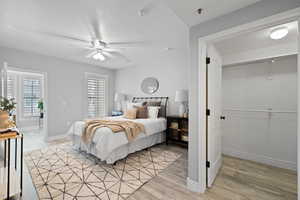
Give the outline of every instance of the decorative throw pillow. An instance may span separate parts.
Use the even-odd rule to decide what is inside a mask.
[[[150,106],[154,107],[152,106],[156,107],[160,107],[159,114],[158,112],[158,117],[161,117],[163,115],[161,113],[163,112],[161,104],[161,101],[151,101],[147,102],[147,104],[148,108]]]
[[[127,105],[127,110],[134,109],[135,105],[137,107],[139,107],[143,106],[145,102],[140,102],[136,103],[128,102]]]
[[[149,101],[149,103],[148,101],[146,105],[149,106],[153,106],[157,107],[161,106],[161,101]]]
[[[134,109],[130,109],[126,111],[124,117],[128,119],[136,119],[137,111],[137,109],[133,108]]]
[[[159,118],[158,117],[158,115],[160,107],[156,106],[148,106],[148,118],[153,119]]]
[[[144,119],[148,118],[148,110],[147,106],[143,106],[139,107],[134,106],[137,110],[136,118],[139,119]]]

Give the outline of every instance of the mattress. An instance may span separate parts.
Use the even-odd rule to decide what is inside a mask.
[[[138,122],[143,124],[145,128],[145,133],[140,133],[138,137],[133,141],[129,143],[126,136],[125,132],[113,133],[110,128],[105,127],[97,129],[92,140],[92,144],[85,144],[81,142],[80,138],[83,133],[84,128],[85,124],[84,121],[78,121],[73,124],[68,133],[72,136],[73,144],[74,148],[86,151],[92,153],[100,159],[108,161],[111,163],[113,159],[108,160],[112,154],[116,151],[122,147],[130,147],[131,149],[126,150],[126,153],[132,153],[136,151],[141,150],[141,148],[146,148],[155,144],[163,142],[162,134],[166,129],[166,118],[158,118],[156,119],[135,119],[130,121]],[[102,119],[119,121],[124,120],[129,120],[121,116],[116,117],[107,117]],[[156,133],[159,136],[155,136]]]
[[[146,137],[143,137],[139,138],[132,142],[122,145],[115,149],[110,152],[104,158],[102,152],[96,148],[96,144],[93,143],[89,145],[88,146],[84,144],[79,136],[73,135],[72,139],[73,143],[73,148],[77,150],[83,151],[89,154],[93,155],[102,161],[104,161],[108,164],[112,164],[119,160],[124,158],[131,153],[145,149],[154,145],[162,143],[165,141],[166,137],[164,132],[159,132],[161,133],[156,133]]]

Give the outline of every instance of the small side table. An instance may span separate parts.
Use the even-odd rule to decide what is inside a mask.
[[[18,194],[20,194],[20,198],[22,196],[23,182],[23,135],[15,132],[6,132],[8,133],[4,133],[0,134],[0,142],[4,142],[4,167],[0,167],[0,199],[4,199],[9,200],[11,196],[12,197]],[[14,169],[11,165],[11,140],[15,140],[15,158]],[[19,177],[17,172],[18,168],[18,140],[21,140],[21,152],[19,157],[20,161],[20,177]]]
[[[175,143],[180,144],[183,146],[187,147],[188,145],[188,136],[189,138],[188,129],[188,118],[186,118],[178,116],[167,116],[167,123],[166,140],[166,144],[167,144],[171,141]]]

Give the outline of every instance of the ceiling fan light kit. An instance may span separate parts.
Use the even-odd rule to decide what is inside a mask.
[[[99,60],[104,61],[106,59],[104,55],[100,52],[98,52],[91,57],[95,60]]]

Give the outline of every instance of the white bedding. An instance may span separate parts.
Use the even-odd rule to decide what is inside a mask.
[[[85,145],[85,149],[89,150],[93,146],[97,151],[97,157],[102,160],[106,160],[111,153],[118,148],[129,143],[126,136],[124,132],[113,133],[109,128],[103,127],[105,128],[100,128],[96,131],[92,141],[93,144]],[[156,119],[138,119],[130,120],[136,122],[141,123],[144,125],[146,133],[142,133],[134,140],[138,140],[142,138],[145,138],[154,134],[162,132],[166,130],[166,118],[158,118]],[[82,135],[85,123],[82,121],[76,121],[69,130],[69,134],[79,137]],[[108,117],[102,119],[116,120],[120,121],[121,120],[129,120],[121,116],[119,117]]]

